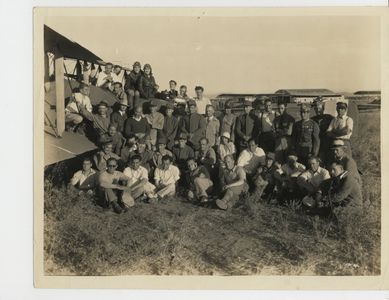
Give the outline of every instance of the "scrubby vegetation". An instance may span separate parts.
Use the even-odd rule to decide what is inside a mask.
[[[237,207],[228,212],[196,206],[181,198],[166,199],[157,204],[138,203],[125,214],[117,215],[94,204],[93,198],[86,196],[79,197],[50,178],[45,181],[44,239],[45,267],[46,274],[61,275],[179,274],[228,275],[376,275],[380,273],[380,218],[381,214],[380,167],[380,122],[378,113],[361,115],[359,137],[353,141],[355,148],[355,157],[363,174],[363,189],[365,204],[363,212],[336,212],[336,218],[322,218],[304,215],[297,203],[282,207],[259,202],[254,196],[243,198]]]

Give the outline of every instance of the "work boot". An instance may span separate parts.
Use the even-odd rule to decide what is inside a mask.
[[[122,213],[122,209],[117,202],[112,202],[111,205],[113,209],[114,212],[118,214],[121,214]]]
[[[201,204],[205,204],[209,202],[208,197],[204,196],[201,196],[200,198],[200,202]]]
[[[223,210],[227,210],[228,206],[226,202],[224,200],[218,199],[216,200],[216,204],[218,208]]]
[[[118,204],[122,210],[122,212],[127,212],[128,210],[127,206],[121,201],[119,202],[118,203]]]

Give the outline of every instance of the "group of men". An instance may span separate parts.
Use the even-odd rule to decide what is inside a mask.
[[[215,117],[215,109],[207,98],[203,96],[203,87],[196,87],[197,98],[190,99],[186,94],[186,89],[175,90],[176,82],[172,80],[163,102],[141,96],[136,86],[127,85],[126,91],[114,82],[112,90],[118,98],[117,108],[110,114],[108,104],[101,101],[97,106],[97,113],[93,112],[90,104],[88,84],[82,83],[74,97],[67,107],[67,120],[78,126],[85,121],[92,126],[100,149],[93,157],[84,159],[82,170],[75,173],[70,183],[82,193],[96,194],[101,204],[112,208],[117,213],[124,212],[138,201],[156,202],[165,197],[174,196],[178,191],[193,202],[225,210],[233,207],[243,194],[252,193],[259,199],[275,203],[283,203],[293,199],[303,199],[303,203],[310,211],[327,212],[334,206],[362,206],[361,179],[356,163],[352,158],[350,138],[353,130],[353,120],[347,114],[347,102],[337,102],[337,117],[324,113],[324,102],[318,97],[312,105],[316,115],[311,118],[311,105],[303,104],[299,107],[301,120],[297,121],[287,112],[287,103],[279,102],[275,113],[271,98],[264,97],[253,102],[245,101],[243,114],[234,115],[228,102],[223,116]],[[144,113],[144,102],[148,103],[149,112]],[[106,81],[98,80],[98,84],[102,82],[107,85],[111,80]],[[133,96],[135,100],[130,104],[128,100]],[[140,68],[140,63],[135,63],[134,68]],[[145,64],[144,73],[150,68]]]

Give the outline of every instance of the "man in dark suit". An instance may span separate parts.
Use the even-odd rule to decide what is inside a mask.
[[[237,117],[235,129],[236,133],[235,137],[238,150],[240,152],[247,147],[248,141],[252,138],[256,138],[253,134],[255,129],[259,129],[258,125],[258,119],[252,111],[252,103],[249,101],[244,101],[244,113]]]
[[[189,113],[188,115],[180,119],[180,126],[179,126],[181,133],[185,133],[188,138],[188,143],[194,150],[198,150],[199,146],[199,142],[201,138],[205,137],[206,131],[206,122],[205,118],[201,115],[197,113],[197,109],[196,102],[193,100],[188,101]]]
[[[313,199],[303,199],[303,204],[309,207],[313,213],[324,215],[329,215],[332,211],[344,208],[351,208],[361,209],[363,204],[361,185],[356,180],[352,174],[345,170],[341,163],[334,162],[336,163],[331,164],[330,171],[332,179],[327,187],[327,192],[323,187],[324,196],[321,195],[321,191],[316,194]]]

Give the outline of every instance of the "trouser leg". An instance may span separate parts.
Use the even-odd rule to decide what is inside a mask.
[[[262,176],[256,176],[258,177],[254,180],[255,190],[255,194],[260,198],[262,195],[264,191],[268,184],[268,181],[262,178]]]
[[[196,195],[198,198],[203,196],[208,197],[207,190],[209,188],[213,185],[212,181],[207,178],[196,178],[194,181],[194,183],[196,191]]]
[[[128,100],[129,110],[132,110],[134,107],[134,99],[135,91],[131,89],[130,88],[127,92],[128,96]]]
[[[140,197],[140,196],[144,194],[145,190],[144,191],[144,186],[140,186],[134,189],[131,189],[131,194],[134,199],[136,199]]]
[[[131,190],[128,187],[128,189],[123,191],[120,201],[126,205],[128,207],[130,207],[134,205],[135,203],[134,198],[133,198]]]
[[[235,204],[239,198],[240,195],[243,191],[244,185],[239,185],[241,186],[235,186],[227,189],[222,199],[223,201],[227,203],[228,208],[232,208]]]
[[[161,198],[167,196],[173,196],[175,193],[175,184],[170,184],[162,188],[158,189],[157,194],[157,195],[161,197]]]
[[[66,123],[70,123],[72,125],[76,125],[80,124],[83,120],[83,118],[80,114],[76,113],[66,113],[65,117],[65,121]]]

